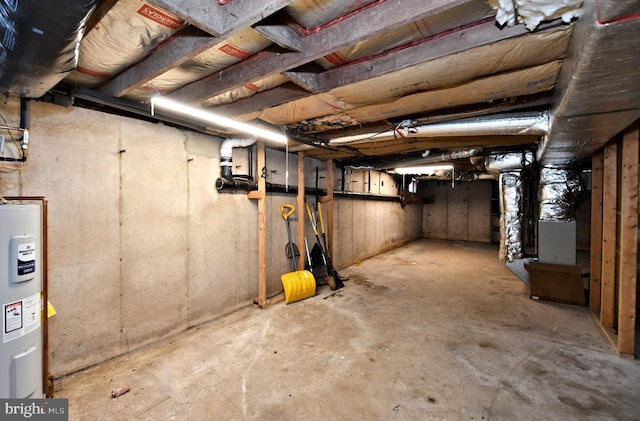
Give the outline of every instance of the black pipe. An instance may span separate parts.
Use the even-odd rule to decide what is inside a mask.
[[[231,179],[221,178],[216,179],[216,187],[218,191],[233,190],[252,191],[258,189],[257,183],[253,181],[244,180],[235,178]]]
[[[28,98],[20,97],[20,128],[28,129],[30,124],[30,102]]]

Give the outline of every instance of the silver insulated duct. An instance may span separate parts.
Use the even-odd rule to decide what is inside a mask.
[[[485,170],[499,179],[500,191],[500,229],[501,237],[499,258],[510,262],[523,257],[522,231],[522,210],[523,194],[521,170],[533,163],[533,152],[513,152],[515,153],[492,154],[485,158]]]
[[[468,136],[497,135],[534,135],[543,136],[548,133],[549,125],[549,115],[545,112],[528,112],[526,113],[498,114],[496,115],[465,119],[448,122],[414,126],[406,125],[375,134],[369,133],[335,138],[330,141],[329,145],[336,145],[387,140],[399,138],[424,137],[445,137]]]
[[[577,171],[557,168],[543,167],[540,171],[539,194],[539,200],[540,212],[539,219],[543,221],[570,221],[574,219],[575,196],[583,189]]]
[[[507,171],[500,174],[500,207],[501,211],[500,222],[500,228],[501,238],[499,256],[500,260],[508,260],[509,262],[523,257],[522,233],[522,214],[521,210],[522,202],[522,188],[521,171]]]

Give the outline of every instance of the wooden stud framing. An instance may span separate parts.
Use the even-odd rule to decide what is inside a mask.
[[[620,194],[620,219],[618,273],[617,280],[618,286],[617,308],[618,312],[617,325],[618,332],[617,349],[618,354],[633,357],[635,346],[635,330],[637,273],[638,183],[639,142],[640,135],[638,122],[624,132],[622,147]]]
[[[305,204],[305,198],[304,159],[305,155],[303,151],[299,151],[298,154],[298,185],[297,204],[298,216],[297,214],[298,222],[298,236],[297,243],[301,251],[298,262],[298,267],[301,271],[305,266],[304,237],[305,239],[305,217],[306,213]]]
[[[592,156],[592,179],[591,202],[591,242],[590,265],[590,286],[589,290],[590,296],[589,301],[591,310],[595,313],[599,313],[601,296],[602,256],[603,197],[602,191],[603,183],[603,152],[601,150]]]
[[[616,224],[617,194],[617,144],[614,142],[604,147],[603,182],[603,204],[602,255],[601,294],[600,317],[600,323],[603,327],[610,328],[614,326],[615,296],[616,262],[616,234],[617,228]]]
[[[326,163],[326,196],[327,200],[326,204],[327,212],[327,252],[333,262],[334,260],[333,248],[334,218],[333,188],[334,181],[333,166],[333,159],[329,159]]]
[[[264,143],[258,141],[257,148],[257,160],[258,182],[258,195],[256,195],[258,200],[258,296],[256,302],[262,309],[267,305],[266,286],[266,249],[267,245],[266,236],[266,180],[262,175],[262,171],[265,166],[265,148]]]

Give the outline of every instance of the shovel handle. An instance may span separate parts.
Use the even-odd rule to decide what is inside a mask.
[[[305,202],[307,213],[309,217],[310,222],[311,222],[314,233],[317,237],[318,234],[317,227],[310,208],[309,204]]]
[[[280,207],[281,216],[286,220],[294,213],[295,209],[294,205],[288,204],[281,204]]]
[[[317,203],[319,218],[321,230],[322,235],[323,234],[325,233],[325,229],[324,227],[322,210],[321,203],[319,202]]]

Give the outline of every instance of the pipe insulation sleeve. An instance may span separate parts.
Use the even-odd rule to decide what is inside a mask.
[[[539,193],[539,203],[540,209],[539,219],[546,221],[573,221],[575,212],[575,201],[577,194],[582,191],[582,185],[577,171],[568,169],[545,167],[540,168]]]
[[[502,172],[499,177],[500,187],[500,205],[501,209],[500,226],[501,239],[499,256],[501,260],[507,260],[511,262],[516,259],[521,259],[523,256],[522,233],[522,201],[523,195],[521,174],[520,170]]]

